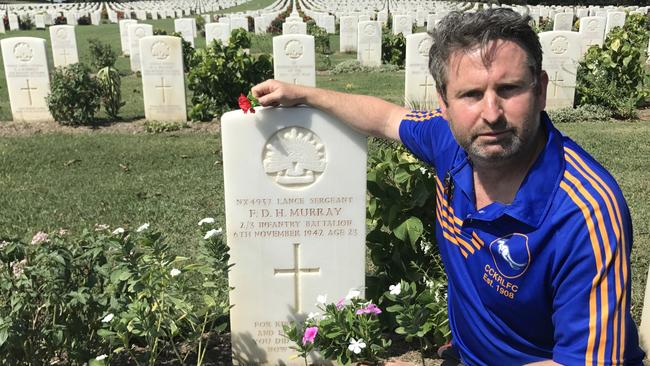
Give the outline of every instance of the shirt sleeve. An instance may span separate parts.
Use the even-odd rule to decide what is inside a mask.
[[[449,161],[452,155],[458,147],[449,128],[449,124],[442,116],[439,111],[413,111],[406,115],[400,124],[399,130],[400,138],[405,147],[421,160],[439,169],[443,166],[443,161]]]
[[[630,364],[639,355],[638,342],[635,326],[630,314],[630,265],[629,256],[631,248],[632,234],[630,219],[626,203],[614,182],[612,187],[595,176],[588,179],[579,176],[581,172],[566,172],[561,187],[567,195],[572,208],[560,219],[563,223],[558,233],[557,254],[552,282],[554,339],[553,360],[566,365],[615,365]]]

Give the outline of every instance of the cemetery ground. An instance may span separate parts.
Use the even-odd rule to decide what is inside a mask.
[[[189,123],[176,131],[152,133],[143,120],[144,116],[140,78],[129,70],[128,58],[119,57],[116,66],[122,74],[122,96],[126,104],[120,111],[121,121],[108,120],[103,110],[99,114],[101,123],[92,127],[65,127],[54,123],[36,124],[0,122],[0,237],[19,237],[28,242],[36,231],[53,231],[62,228],[70,230],[70,235],[79,235],[84,229],[91,230],[97,223],[134,230],[142,224],[149,223],[152,229],[162,232],[179,255],[194,255],[202,234],[196,222],[205,217],[214,217],[219,226],[225,226],[220,133],[218,121],[203,123]],[[639,323],[650,253],[650,172],[647,167],[650,156],[650,115],[642,111],[640,121],[626,121],[580,122],[557,125],[560,129],[579,143],[608,169],[618,181],[630,206],[634,228],[634,248],[632,254],[632,310],[635,321]],[[335,53],[327,58],[317,54],[317,86],[342,91],[373,95],[398,103],[402,102],[404,87],[404,72],[330,74],[327,69],[344,60],[355,59],[354,55]],[[116,24],[105,24],[98,26],[77,26],[76,32],[80,61],[89,62],[88,39],[93,38],[109,43],[119,52],[119,31]],[[0,121],[11,121],[4,71],[0,69]],[[252,53],[271,53],[271,36],[253,36]],[[1,37],[32,36],[49,39],[49,32],[42,30],[9,32]],[[173,32],[173,19],[143,21],[169,33]],[[228,341],[222,339],[214,350],[221,361],[229,359]],[[393,350],[402,359],[417,360],[419,356],[405,349]],[[338,36],[331,36],[331,49],[338,50]],[[204,38],[197,37],[195,46],[204,47]],[[370,154],[377,145],[370,141]]]

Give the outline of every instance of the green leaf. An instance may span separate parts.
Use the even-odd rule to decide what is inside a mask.
[[[102,336],[100,337],[107,338],[113,337],[118,333],[105,329],[100,329],[98,330],[97,331],[97,335]]]
[[[403,222],[397,227],[393,230],[393,234],[400,240],[410,242],[411,246],[415,249],[415,244],[417,240],[421,237],[424,231],[423,225],[420,219],[412,216]]]

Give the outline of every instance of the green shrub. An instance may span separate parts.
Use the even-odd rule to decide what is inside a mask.
[[[46,98],[49,110],[56,121],[62,124],[74,125],[89,124],[93,122],[95,114],[99,110],[101,91],[99,84],[96,79],[91,76],[87,67],[80,63],[58,68],[52,74],[50,94]]]
[[[329,35],[325,29],[316,25],[316,22],[313,20],[307,23],[307,34],[314,36],[315,47],[316,51],[322,54],[331,54],[332,52],[330,44],[330,40]]]
[[[114,66],[117,58],[117,54],[116,53],[109,43],[102,42],[97,39],[89,39],[90,62],[94,69],[98,70],[107,66],[112,67]]]
[[[195,64],[195,60],[194,58],[196,51],[190,42],[185,40],[179,32],[174,32],[170,35],[178,37],[181,39],[182,53],[183,58],[184,70],[185,73],[189,72]]]
[[[37,233],[29,244],[14,239],[0,238],[0,365],[43,365],[57,362],[74,365],[81,365],[101,354],[109,354],[106,364],[112,364],[110,358],[119,353],[131,358],[129,364],[154,364],[163,349],[167,359],[176,358],[182,365],[190,352],[200,365],[206,350],[206,334],[221,332],[226,327],[228,253],[223,238],[219,233],[201,241],[201,250],[195,259],[174,255],[160,234],[149,230],[146,224],[132,232],[122,229],[111,231],[102,225],[75,238],[63,231],[52,233]],[[144,350],[136,354],[132,345]],[[183,350],[177,343],[183,341]]]
[[[224,46],[218,39],[204,49],[197,50],[195,58],[196,62],[188,74],[188,88],[193,92],[192,99],[192,107],[189,113],[191,120],[208,121],[228,110],[238,108],[237,98],[242,93],[246,95],[255,84],[273,77],[273,70],[270,56],[265,54],[256,57],[246,53],[244,49],[250,47],[250,38],[246,32],[235,30],[231,36],[229,46]]]
[[[35,25],[35,24],[32,18],[28,15],[24,15],[19,17],[19,29],[22,30],[29,30],[34,29]]]
[[[388,64],[384,64],[380,66],[376,67],[366,66],[362,65],[359,61],[355,60],[347,60],[339,63],[333,67],[330,74],[337,74],[359,72],[391,72],[399,70],[399,66]]]
[[[439,288],[447,283],[435,241],[435,220],[436,184],[434,175],[430,168],[424,166],[401,146],[384,143],[371,150],[369,156],[367,181],[369,197],[367,208],[367,216],[369,228],[366,240],[373,268],[367,278],[367,296],[381,304],[385,302],[384,292],[392,285],[404,282],[409,284],[411,293],[409,303],[402,302],[402,306],[416,306],[410,309],[414,311],[423,306],[427,306],[425,299],[441,295]],[[447,337],[446,313],[437,315],[435,320],[426,327],[425,334],[440,331],[435,342],[441,342],[440,333]],[[385,320],[398,327],[401,321],[394,316]],[[409,319],[401,319],[403,328],[408,323]],[[392,301],[389,305],[395,305],[395,299],[387,298]],[[435,312],[441,310],[436,304]],[[421,325],[412,323],[417,328]]]
[[[604,122],[609,120],[612,116],[612,111],[604,107],[595,105],[586,104],[575,107],[577,108],[567,107],[554,110],[548,111],[549,116],[554,123],[592,122]]]
[[[613,111],[616,117],[625,118],[632,118],[636,116],[636,109],[650,94],[648,87],[644,80],[646,75],[644,65],[646,50],[648,42],[648,19],[640,14],[631,14],[627,18],[623,28],[617,27],[610,31],[602,47],[593,46],[588,49],[583,61],[579,64],[577,76],[576,99],[578,105],[587,104],[593,104],[605,107]]]
[[[146,132],[151,133],[158,133],[167,132],[178,131],[184,128],[189,128],[189,124],[186,122],[176,122],[154,121],[145,121],[144,126]]]
[[[399,67],[404,67],[406,51],[406,41],[405,36],[401,33],[394,35],[386,28],[382,32],[382,63],[395,65]]]
[[[101,101],[108,116],[113,119],[117,119],[120,108],[126,104],[121,99],[121,77],[117,69],[111,66],[106,66],[98,71],[97,76],[101,91]]]

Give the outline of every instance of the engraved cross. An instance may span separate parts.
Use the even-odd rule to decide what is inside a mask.
[[[424,99],[426,102],[427,98],[427,95],[429,87],[432,87],[434,84],[432,82],[428,82],[429,75],[427,74],[425,77],[424,83],[420,84],[419,85],[419,86],[424,87]]]
[[[32,90],[36,90],[38,89],[34,87],[30,87],[29,83],[29,79],[26,79],[26,88],[21,88],[21,90],[26,90],[28,94],[29,104],[31,107],[32,103],[32,97],[31,92]]]
[[[60,55],[62,55],[64,59],[64,65],[66,65],[68,64],[67,60],[67,56],[72,54],[68,53],[66,48],[64,48],[60,53]]]
[[[365,49],[367,59],[366,61],[370,60],[372,52],[374,51],[374,48],[372,48],[370,43],[368,43],[367,46],[366,51]]]
[[[558,71],[556,71],[553,79],[550,79],[551,83],[552,81],[554,85],[554,89],[553,96],[557,96],[557,90],[559,83],[564,81],[564,79],[560,76]]]
[[[320,274],[320,267],[310,268],[301,268],[300,261],[300,243],[293,243],[293,249],[294,263],[293,268],[274,269],[274,275],[293,275],[294,279],[294,307],[298,313],[302,312],[301,299],[301,274]]]
[[[171,88],[171,86],[169,85],[165,85],[165,81],[164,77],[161,77],[161,83],[160,85],[156,85],[155,87],[161,89],[162,95],[162,100],[163,104],[166,104],[165,92],[165,88]]]

